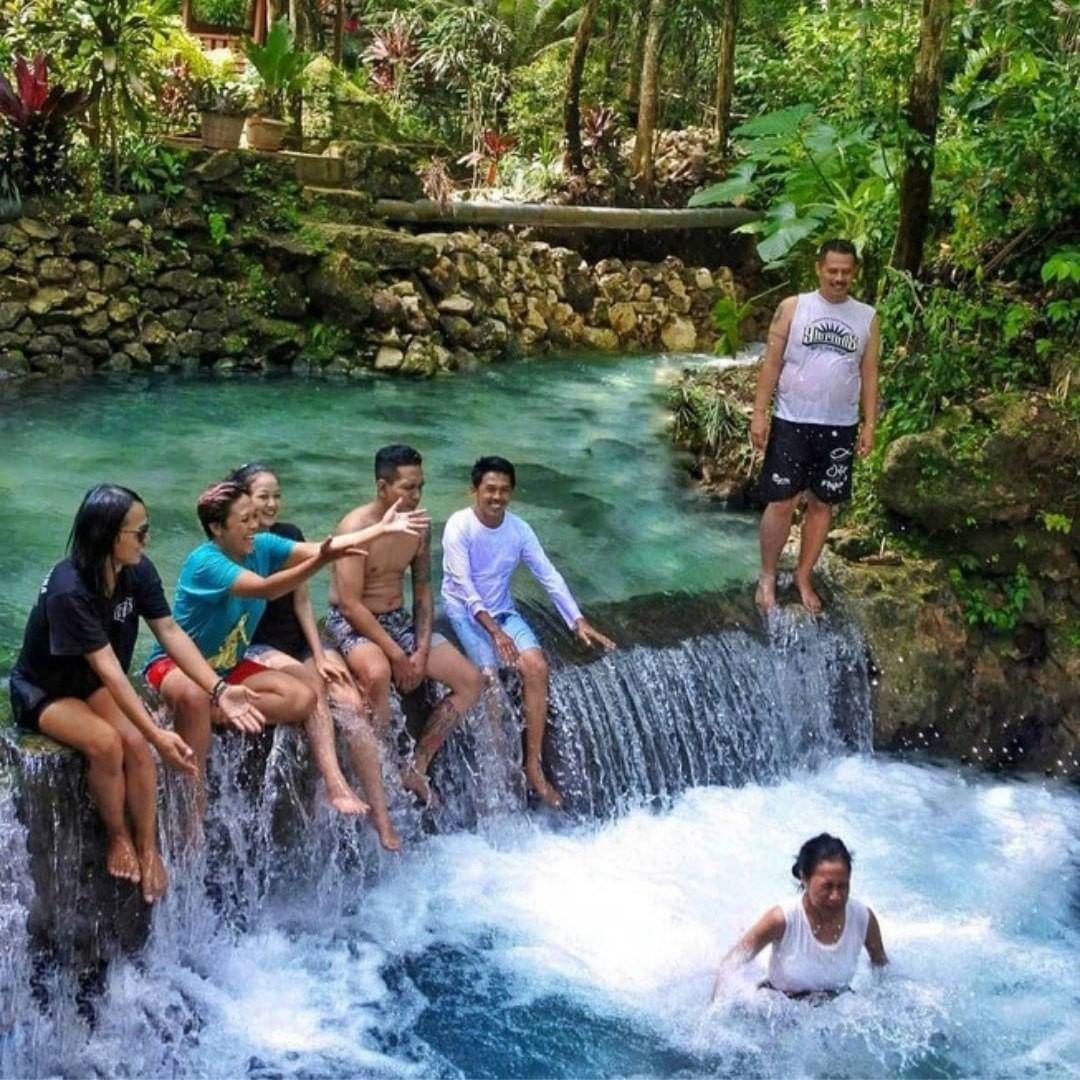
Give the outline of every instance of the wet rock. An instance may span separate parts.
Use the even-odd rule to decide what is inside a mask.
[[[303,279],[296,273],[284,273],[277,277],[274,284],[274,313],[281,318],[301,318],[306,314],[307,306]]]
[[[467,319],[454,315],[442,315],[439,319],[439,324],[447,341],[450,346],[461,346],[466,344],[473,329],[472,325]]]
[[[37,263],[36,274],[39,282],[47,284],[65,284],[73,280],[76,276],[76,264],[69,259],[58,257],[47,257],[42,259]]]
[[[492,317],[482,319],[468,331],[465,342],[470,349],[477,352],[501,354],[509,344],[510,336],[508,327],[504,322]]]
[[[60,234],[58,229],[44,221],[31,218],[21,218],[16,223],[17,228],[28,237],[33,240],[50,241],[57,239]]]
[[[77,325],[83,333],[91,337],[99,337],[108,330],[110,323],[108,314],[104,309],[81,317]]]
[[[156,283],[159,288],[172,291],[182,298],[189,298],[197,295],[199,279],[195,273],[185,269],[176,269],[167,271],[157,276]]]
[[[621,338],[628,338],[632,336],[638,327],[638,315],[631,303],[621,302],[612,304],[609,310],[608,319],[611,328]]]
[[[665,322],[660,332],[660,336],[665,348],[672,352],[693,352],[697,347],[697,331],[692,321],[683,317],[673,316]]]
[[[371,296],[372,311],[371,318],[374,325],[381,329],[399,326],[404,322],[406,313],[401,297],[387,289],[378,289],[373,292]]]
[[[582,339],[589,348],[601,352],[615,352],[621,347],[618,335],[611,328],[592,326],[585,326],[582,335]]]
[[[134,318],[136,314],[136,310],[135,306],[127,301],[118,299],[110,302],[107,309],[109,320],[115,324],[121,324],[129,321]]]
[[[383,346],[377,351],[374,363],[375,370],[390,371],[399,369],[404,362],[405,354],[401,349],[389,346]]]
[[[438,311],[443,314],[466,318],[472,314],[475,308],[475,302],[467,296],[457,294],[445,298],[437,304]]]
[[[27,308],[31,315],[41,316],[63,306],[71,301],[73,294],[70,290],[61,286],[45,286],[33,294],[28,301]]]
[[[7,331],[16,325],[25,315],[27,311],[26,304],[15,301],[2,301],[0,305],[0,331]]]
[[[113,294],[127,283],[130,277],[130,273],[126,268],[113,263],[108,263],[102,268],[101,290],[108,294]]]

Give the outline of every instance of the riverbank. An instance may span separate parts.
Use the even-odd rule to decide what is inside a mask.
[[[524,353],[577,350],[600,353],[710,349],[714,338],[710,312],[718,298],[742,296],[733,265],[689,266],[673,255],[658,262],[604,258],[588,263],[576,251],[539,240],[528,230],[417,232],[386,227],[372,216],[372,196],[359,190],[300,187],[288,165],[268,155],[221,151],[192,153],[181,190],[169,200],[39,200],[34,214],[0,226],[0,382],[69,378],[100,372],[165,370],[272,371],[346,376],[370,369],[428,376]]]
[[[1080,442],[1070,402],[1034,390],[985,395],[963,408],[945,410],[930,431],[898,437],[856,473],[856,503],[838,516],[821,570],[835,597],[861,625],[875,670],[874,743],[879,749],[922,750],[997,768],[1042,770],[1053,775],[1080,775]],[[748,449],[748,422],[757,369],[753,366],[688,370],[669,395],[675,439],[693,453],[689,468],[701,492],[728,505],[760,509],[754,490],[758,463]]]

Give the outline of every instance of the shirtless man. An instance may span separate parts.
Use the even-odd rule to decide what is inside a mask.
[[[486,684],[483,675],[443,636],[433,632],[433,603],[431,583],[429,530],[422,536],[381,537],[365,544],[367,556],[344,559],[335,565],[329,595],[330,607],[326,622],[327,633],[370,698],[376,729],[385,734],[390,723],[390,679],[403,694],[413,690],[428,676],[451,689],[432,711],[418,741],[411,763],[402,774],[403,785],[428,804],[433,797],[426,777],[431,760],[455,725],[479,698]],[[390,506],[399,501],[402,513],[418,507],[424,484],[421,454],[409,446],[395,444],[381,448],[375,456],[376,498],[356,508],[341,520],[337,532],[349,532],[380,521]],[[403,608],[403,583],[406,570],[411,570],[413,609],[411,617]]]

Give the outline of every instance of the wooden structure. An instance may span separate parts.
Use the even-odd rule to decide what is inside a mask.
[[[245,24],[233,26],[209,23],[198,19],[197,0],[183,0],[182,11],[184,25],[188,32],[198,39],[204,50],[228,49],[239,52],[239,41],[247,36],[259,44],[265,41],[270,14],[268,0],[249,0]]]
[[[429,200],[406,201],[389,199],[376,199],[373,213],[394,222],[493,226],[526,225],[552,229],[668,230],[710,228],[733,229],[759,217],[755,211],[742,208],[650,209],[611,207],[561,206],[543,204],[452,201],[444,206]]]

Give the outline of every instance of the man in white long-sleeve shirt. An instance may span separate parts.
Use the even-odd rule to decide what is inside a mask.
[[[530,525],[508,510],[516,482],[514,466],[504,458],[494,456],[478,459],[472,470],[473,505],[450,516],[443,534],[443,599],[446,612],[464,651],[476,666],[488,670],[503,666],[515,666],[521,672],[526,723],[525,770],[529,787],[550,806],[561,807],[561,796],[545,777],[541,765],[542,742],[547,719],[549,668],[536,636],[516,609],[510,589],[514,569],[523,561],[546,590],[566,623],[583,643],[613,649],[615,643],[593,628],[582,614],[559,571],[551,564]]]

